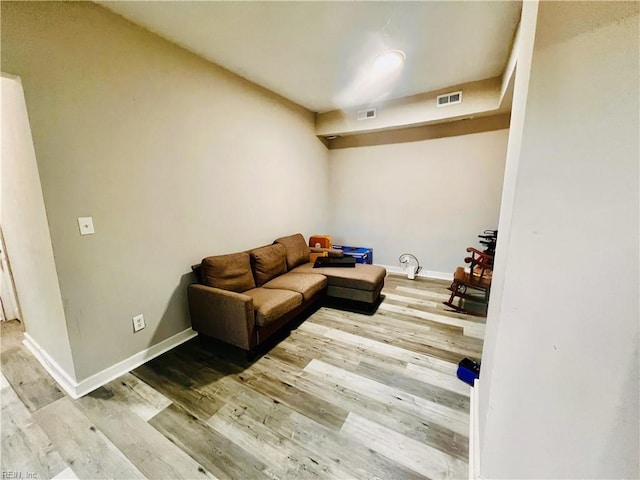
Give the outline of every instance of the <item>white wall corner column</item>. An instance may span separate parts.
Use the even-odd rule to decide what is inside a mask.
[[[491,304],[487,320],[479,402],[480,428],[480,478],[640,478],[640,383],[638,366],[640,265],[640,93],[637,85],[640,77],[640,4],[634,2],[528,2],[524,4],[511,126]],[[616,92],[614,102],[604,92]]]
[[[492,369],[500,320],[500,307],[504,284],[512,216],[525,115],[538,8],[538,0],[524,2],[521,18],[514,46],[519,52],[512,52],[512,57],[516,58],[514,93],[506,159],[498,229],[499,235],[496,252],[490,304],[487,316],[483,355],[482,379],[483,387],[482,395],[478,395],[478,423],[480,442],[479,449],[482,451],[486,419],[489,409],[488,403],[491,386]]]
[[[76,379],[72,354],[49,229],[22,84],[20,78],[3,73],[1,79],[2,109],[2,126],[0,192],[0,219],[24,324],[28,333],[47,353],[51,367],[60,377],[72,381]]]

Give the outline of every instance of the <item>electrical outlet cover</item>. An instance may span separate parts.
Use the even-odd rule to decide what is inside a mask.
[[[133,318],[133,323],[134,333],[139,331],[145,328],[145,323],[143,314],[141,314],[134,317]]]

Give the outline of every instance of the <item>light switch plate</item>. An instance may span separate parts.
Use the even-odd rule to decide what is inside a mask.
[[[78,217],[78,223],[81,235],[85,235],[94,234],[95,232],[92,217]]]

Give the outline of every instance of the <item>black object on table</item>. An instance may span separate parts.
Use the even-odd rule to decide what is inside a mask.
[[[343,257],[318,257],[314,263],[313,268],[328,267],[348,267],[355,268],[356,260],[354,257],[345,256]]]

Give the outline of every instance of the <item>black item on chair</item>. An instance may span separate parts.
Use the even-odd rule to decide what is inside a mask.
[[[484,247],[483,253],[486,253],[492,256],[495,255],[495,249],[496,247],[498,230],[485,230],[482,235],[477,235],[480,239],[479,243]]]

